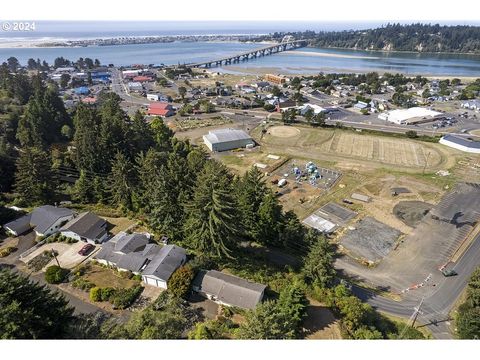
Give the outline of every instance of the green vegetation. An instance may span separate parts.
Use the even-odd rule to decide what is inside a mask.
[[[393,23],[379,28],[342,31],[326,31],[316,32],[312,31],[296,32],[281,32],[257,37],[256,41],[269,40],[280,40],[286,35],[291,35],[298,39],[309,39],[310,45],[318,47],[328,47],[373,50],[399,51],[430,52],[438,53],[443,52],[479,53],[480,45],[480,27],[476,26],[456,25],[452,26],[435,24],[420,24],[420,23],[405,25]]]
[[[116,288],[116,289],[109,287],[101,288],[96,286],[91,288],[89,292],[90,300],[94,302],[108,301],[112,304],[115,309],[125,309],[132,305],[144,289],[142,286],[138,285],[128,289]]]
[[[190,290],[191,283],[194,278],[195,274],[189,265],[179,267],[174,273],[173,273],[171,277],[168,281],[168,291],[174,295],[181,298],[185,298],[188,294]]]
[[[54,284],[58,284],[63,282],[67,279],[69,272],[69,270],[59,267],[61,266],[56,265],[52,265],[47,268],[45,274],[45,280],[47,283]]]
[[[63,338],[67,335],[68,330],[74,319],[73,314],[74,309],[68,306],[68,303],[63,296],[50,290],[47,286],[42,286],[29,280],[28,278],[6,270],[0,270],[0,339],[56,339]]]
[[[294,284],[286,287],[281,291],[278,300],[268,300],[257,306],[255,310],[247,312],[245,317],[246,321],[240,327],[238,331],[238,337],[241,339],[293,339],[298,337],[300,332],[300,326],[306,314],[306,309],[308,302],[303,291],[299,286]]]
[[[2,249],[0,249],[0,258],[1,258],[5,257],[9,255],[17,250],[17,248],[13,246],[9,246]]]
[[[470,278],[466,292],[466,301],[459,306],[455,321],[457,329],[457,334],[460,339],[480,339],[480,268],[477,268]]]

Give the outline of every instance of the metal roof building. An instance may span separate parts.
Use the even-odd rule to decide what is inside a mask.
[[[480,142],[476,141],[466,138],[458,136],[450,135],[445,135],[440,139],[439,143],[462,151],[471,153],[475,153],[480,154]]]
[[[220,151],[226,151],[239,148],[250,146],[254,147],[255,143],[251,137],[243,130],[229,129],[219,129],[217,130],[211,130],[208,134],[203,136],[203,140],[206,145],[210,150],[215,152]]]

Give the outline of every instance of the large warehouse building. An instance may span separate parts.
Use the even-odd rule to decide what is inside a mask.
[[[219,129],[217,130],[211,130],[208,134],[203,136],[203,140],[206,145],[210,150],[215,152],[226,151],[238,148],[252,147],[256,144],[251,137],[243,130],[227,129]]]
[[[425,108],[417,107],[413,107],[408,109],[401,109],[393,110],[381,113],[378,117],[379,119],[391,122],[397,124],[411,124],[430,121],[434,121],[444,115],[442,113]]]
[[[466,152],[480,154],[480,141],[474,141],[470,139],[452,135],[446,135],[441,138],[439,142],[444,145]]]

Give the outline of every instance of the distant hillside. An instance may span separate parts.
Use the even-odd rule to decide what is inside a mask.
[[[405,51],[428,52],[452,52],[473,53],[480,54],[480,26],[450,26],[415,24],[407,25],[393,24],[389,24],[383,27],[374,29],[331,32],[318,32],[308,31],[300,33],[277,33],[270,35],[271,39],[279,40],[285,35],[292,35],[296,38],[301,38],[310,39],[310,45],[317,47],[333,47],[364,50]]]

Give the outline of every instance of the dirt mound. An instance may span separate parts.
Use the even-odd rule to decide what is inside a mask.
[[[268,129],[270,134],[273,136],[283,138],[287,138],[296,136],[300,134],[300,130],[296,128],[288,126],[275,126]]]
[[[404,223],[411,227],[416,227],[418,224],[431,209],[432,209],[433,205],[431,204],[419,201],[402,201],[397,204],[393,209],[394,215]]]

